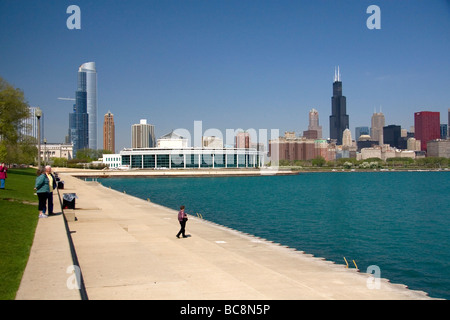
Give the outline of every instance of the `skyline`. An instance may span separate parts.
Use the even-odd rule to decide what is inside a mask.
[[[116,152],[131,145],[130,127],[144,119],[155,126],[155,136],[159,137],[175,129],[184,128],[193,131],[194,121],[203,121],[203,128],[232,129],[279,129],[280,135],[285,131],[294,131],[298,134],[308,129],[308,112],[313,108],[318,110],[324,138],[330,136],[328,118],[331,114],[331,98],[334,68],[339,65],[352,133],[356,127],[369,126],[374,109],[384,111],[387,125],[395,124],[407,129],[414,124],[414,112],[437,111],[441,116],[440,123],[447,123],[447,111],[450,106],[449,78],[450,70],[450,34],[450,2],[445,0],[428,3],[421,1],[274,1],[244,2],[236,1],[135,1],[126,2],[52,1],[1,1],[0,6],[0,76],[23,91],[30,106],[39,106],[46,115],[45,137],[52,142],[63,142],[68,128],[73,102],[58,100],[58,96],[75,98],[78,66],[91,61],[96,62],[98,82],[98,113],[100,121],[109,110],[115,115],[116,133]],[[69,30],[65,24],[70,15],[65,11],[73,3],[81,8],[81,30]],[[365,11],[373,3],[381,8],[381,30],[369,30],[365,24],[370,15]],[[97,134],[98,146],[102,146],[102,137]]]

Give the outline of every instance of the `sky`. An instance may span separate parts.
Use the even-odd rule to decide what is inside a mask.
[[[58,96],[75,98],[78,66],[86,62],[95,61],[98,75],[98,147],[102,146],[103,115],[109,111],[113,112],[116,126],[116,152],[131,145],[131,125],[144,118],[154,125],[157,138],[175,129],[183,128],[193,132],[195,121],[202,121],[202,130],[217,129],[225,134],[226,129],[265,130],[278,129],[281,135],[286,131],[295,131],[298,135],[307,130],[309,109],[317,109],[325,138],[329,136],[332,88],[335,66],[340,68],[352,136],[357,126],[370,126],[372,112],[381,110],[385,115],[386,125],[397,124],[408,130],[414,123],[414,111],[437,111],[441,113],[441,123],[447,123],[447,111],[450,106],[450,0],[277,0],[160,0],[156,1],[142,0],[70,0],[0,0],[0,77],[23,91],[30,106],[39,106],[45,114],[45,136],[49,142],[63,142],[67,134],[73,102],[58,100]],[[68,30],[66,23],[71,14],[65,13],[70,5],[80,6],[81,29]],[[381,29],[369,29],[366,23],[372,14],[366,12],[370,4],[380,7]]]

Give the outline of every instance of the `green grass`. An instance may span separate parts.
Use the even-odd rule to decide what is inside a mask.
[[[28,260],[37,224],[38,218],[37,202],[37,198],[34,194],[34,184],[36,176],[34,169],[8,170],[8,177],[6,180],[5,190],[0,190],[0,300],[10,300],[14,299],[20,284],[21,279]]]

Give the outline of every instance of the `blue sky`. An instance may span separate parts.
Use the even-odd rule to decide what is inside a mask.
[[[109,109],[116,117],[116,151],[131,145],[131,125],[144,118],[155,125],[156,135],[161,136],[173,129],[185,128],[193,132],[194,120],[203,120],[203,129],[216,128],[225,133],[225,129],[276,129],[301,133],[308,126],[308,111],[313,107],[318,110],[324,135],[328,137],[334,67],[340,66],[352,134],[356,126],[369,126],[374,108],[382,108],[387,124],[396,124],[408,129],[414,122],[413,112],[427,110],[441,112],[441,123],[447,123],[447,111],[450,105],[450,0],[398,0],[310,0],[280,1],[252,0],[158,1],[136,0],[127,1],[107,0],[40,1],[0,0],[0,76],[24,91],[29,105],[41,107],[45,113],[45,134],[48,141],[62,142],[67,132],[72,103],[56,99],[60,97],[75,97],[78,66],[85,62],[96,61],[98,75],[98,145],[102,146],[102,117]],[[367,7],[374,4],[381,8],[381,30],[370,30],[366,27]],[[73,3],[81,8],[81,30],[68,30],[66,8]]]

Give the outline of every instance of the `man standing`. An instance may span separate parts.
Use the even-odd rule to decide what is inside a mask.
[[[50,165],[45,166],[45,175],[47,176],[49,187],[49,191],[47,194],[48,214],[48,215],[52,215],[54,214],[53,209],[53,190],[57,188],[56,180],[54,176],[51,171],[52,171],[52,169]]]

